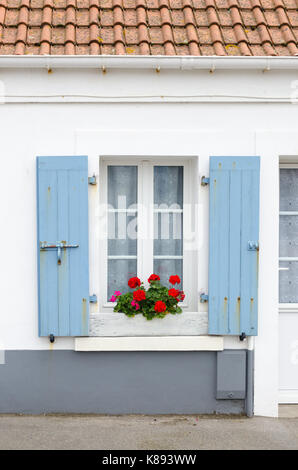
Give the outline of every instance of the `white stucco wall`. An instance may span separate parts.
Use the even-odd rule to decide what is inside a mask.
[[[0,239],[1,249],[1,292],[0,341],[6,349],[46,349],[50,347],[47,338],[38,338],[36,254],[36,202],[35,161],[36,155],[62,155],[87,154],[90,159],[90,176],[96,169],[95,163],[99,155],[185,155],[198,156],[199,176],[208,175],[209,155],[261,155],[259,310],[259,335],[255,341],[255,414],[277,416],[278,368],[278,166],[279,155],[298,155],[298,106],[291,103],[292,83],[298,77],[295,72],[216,71],[212,74],[206,71],[108,71],[104,74],[98,70],[53,70],[50,74],[45,70],[0,69],[0,75],[5,93],[3,102],[0,106],[1,166],[0,178],[1,222]],[[208,250],[208,189],[199,187],[199,196],[203,209],[199,235],[201,241],[199,253],[198,291],[207,290]],[[91,247],[91,265],[90,294],[98,291],[98,274],[92,263],[93,252]],[[52,347],[56,349],[74,349],[74,339],[58,338]],[[224,343],[227,348],[248,347],[236,338],[227,338]]]

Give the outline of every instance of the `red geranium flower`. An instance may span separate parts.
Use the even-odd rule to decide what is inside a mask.
[[[133,292],[133,299],[138,302],[146,299],[146,295],[145,291],[141,290],[143,289],[139,289]]]
[[[172,288],[168,290],[168,295],[177,298],[180,293],[180,291],[174,288]]]
[[[166,311],[166,304],[162,301],[157,301],[155,304],[154,308],[157,313],[160,313]]]
[[[151,274],[149,278],[148,277],[148,282],[151,283],[151,281],[159,281],[160,279],[160,277],[159,276],[155,274]]]
[[[180,291],[179,294],[179,302],[184,300],[185,299],[185,295],[183,291]]]
[[[172,285],[177,284],[178,284],[182,281],[180,281],[180,277],[177,275],[171,275],[169,279],[169,281]]]
[[[137,277],[133,277],[131,278],[130,278],[128,282],[128,286],[131,288],[136,288],[136,287],[141,285],[141,282],[139,278]]]

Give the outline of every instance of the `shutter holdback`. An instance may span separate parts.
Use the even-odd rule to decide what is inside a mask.
[[[49,338],[50,343],[54,343],[55,341],[55,337],[52,333],[51,335],[50,333]]]

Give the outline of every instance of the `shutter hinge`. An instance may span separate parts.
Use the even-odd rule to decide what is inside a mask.
[[[97,295],[93,294],[94,295],[89,296],[89,302],[92,303],[97,303]]]
[[[210,178],[208,177],[202,176],[201,181],[201,186],[205,186],[209,185],[210,182]]]
[[[259,245],[258,241],[248,241],[248,251],[259,251]]]
[[[93,176],[89,177],[88,178],[88,184],[95,185],[97,184],[96,177],[94,174]]]
[[[201,294],[200,295],[200,302],[203,303],[208,302],[209,298],[209,296],[207,294],[203,293]]]

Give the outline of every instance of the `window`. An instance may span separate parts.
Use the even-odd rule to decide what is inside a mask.
[[[294,303],[298,304],[298,216],[298,165],[291,165],[283,164],[280,170],[280,225],[279,258],[280,262],[279,269],[279,303]]]
[[[157,273],[165,285],[169,286],[168,280],[170,275],[178,274],[181,279],[180,288],[185,291],[186,299],[182,307],[187,311],[197,311],[196,262],[197,245],[196,241],[195,196],[192,167],[195,163],[190,160],[176,159],[124,159],[114,157],[101,160],[101,207],[105,207],[101,221],[102,231],[101,254],[101,283],[102,288],[100,303],[101,308],[113,310],[113,303],[109,301],[115,290],[125,293],[129,290],[127,283],[129,278],[136,275],[146,282],[150,274]]]

